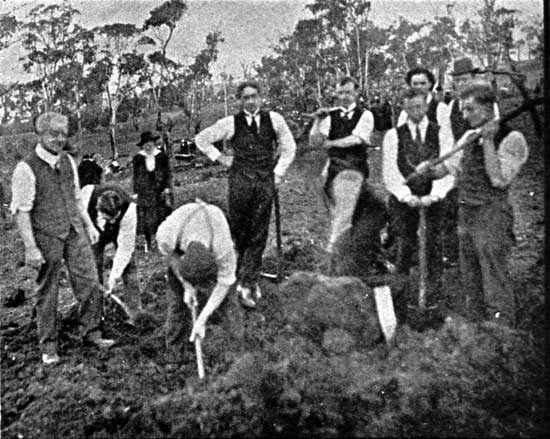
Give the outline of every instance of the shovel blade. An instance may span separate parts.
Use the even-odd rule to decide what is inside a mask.
[[[387,344],[390,344],[393,339],[397,325],[397,321],[393,304],[390,287],[387,284],[382,286],[374,287],[374,297],[378,316],[382,331]]]

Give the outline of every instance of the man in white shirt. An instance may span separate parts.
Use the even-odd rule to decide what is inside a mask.
[[[101,348],[109,348],[114,344],[114,340],[102,339],[99,327],[101,320],[101,292],[91,246],[98,238],[98,233],[89,217],[81,196],[76,164],[70,155],[62,151],[68,137],[68,118],[52,111],[39,115],[35,121],[35,130],[39,137],[39,142],[32,154],[17,164],[12,177],[12,194],[11,211],[14,216],[25,247],[25,260],[27,265],[39,269],[36,293],[37,328],[42,360],[46,365],[60,362],[57,352],[57,307],[60,271],[63,259],[67,267],[73,291],[79,303],[80,331],[84,339]]]
[[[467,130],[459,140],[458,145],[476,139],[474,143],[429,172],[436,177],[443,177],[450,173],[457,176],[459,215],[459,238],[460,264],[463,291],[469,317],[476,322],[491,319],[513,324],[515,319],[513,286],[507,267],[507,259],[514,241],[513,226],[513,211],[508,199],[510,186],[528,157],[528,147],[524,137],[521,133],[500,125],[495,118],[494,105],[497,98],[489,85],[478,84],[465,89],[461,96],[463,116],[473,129]],[[430,169],[429,162],[423,162],[416,169],[421,173]]]
[[[166,256],[168,265],[168,280],[170,288],[167,294],[168,307],[166,321],[166,346],[169,355],[175,363],[182,362],[186,349],[186,338],[193,342],[196,337],[204,338],[207,320],[222,303],[236,280],[236,256],[229,226],[222,210],[197,198],[196,202],[184,204],[170,214],[158,228],[156,238],[160,253]],[[203,297],[197,298],[196,284],[205,284],[210,278],[216,279],[216,285],[207,300]],[[191,314],[185,312],[185,305],[190,306],[199,299],[203,307],[193,327],[190,326]]]
[[[426,207],[427,227],[427,253],[430,287],[427,300],[435,305],[438,300],[439,284],[442,271],[440,232],[441,201],[452,187],[455,179],[451,176],[433,182],[430,178],[424,176],[417,178],[406,184],[407,177],[415,171],[416,165],[426,160],[431,160],[444,154],[452,148],[452,142],[449,134],[436,124],[428,120],[426,113],[428,107],[426,91],[419,89],[408,89],[403,96],[404,108],[408,116],[405,124],[391,130],[385,136],[383,146],[383,177],[386,187],[391,194],[390,203],[391,230],[397,237],[397,271],[407,275],[412,265],[414,253],[417,249],[418,207]]]
[[[223,118],[198,134],[195,140],[196,146],[213,161],[217,161],[229,169],[229,192],[228,196],[229,222],[238,255],[238,282],[237,289],[242,305],[253,308],[261,295],[258,283],[262,262],[262,257],[267,241],[273,199],[277,188],[282,182],[287,169],[294,159],[296,145],[289,128],[281,115],[273,111],[261,110],[261,97],[259,83],[248,81],[239,85],[237,95],[241,102],[242,110],[237,114]],[[235,155],[229,156],[221,153],[213,144],[224,140],[230,141]]]
[[[309,142],[312,147],[317,148],[321,147],[327,150],[328,159],[322,173],[325,180],[325,192],[329,200],[329,206],[331,229],[326,250],[330,255],[334,252],[336,243],[343,233],[352,226],[353,215],[363,182],[368,176],[367,148],[371,143],[371,137],[374,126],[374,119],[371,112],[358,107],[359,87],[357,81],[350,77],[344,77],[339,82],[336,89],[339,108],[331,110],[323,108],[314,113],[314,122],[309,137]]]
[[[421,67],[417,67],[407,72],[406,78],[406,82],[409,87],[421,89],[426,92],[428,108],[426,114],[428,120],[441,126],[446,113],[446,105],[443,103],[438,101],[432,91],[435,83],[435,77],[428,69]],[[407,112],[403,109],[399,116],[397,124],[398,127],[407,122]]]
[[[134,252],[135,248],[137,224],[137,213],[136,204],[125,190],[115,184],[107,184],[102,186],[87,185],[82,188],[82,194],[88,209],[88,213],[99,233],[98,242],[93,247],[100,282],[103,282],[104,249],[107,245],[113,244],[116,250],[107,284],[108,291],[112,292],[115,288],[118,280],[122,277],[125,287],[125,301],[131,313],[129,323],[133,323],[137,314],[142,308],[140,296],[140,289]]]

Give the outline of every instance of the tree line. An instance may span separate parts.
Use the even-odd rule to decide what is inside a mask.
[[[211,68],[218,55],[218,45],[224,41],[220,31],[214,30],[206,36],[204,46],[189,65],[166,55],[177,25],[188,7],[183,0],[169,0],[150,11],[148,17],[140,27],[129,23],[106,24],[89,29],[82,27],[78,21],[81,12],[66,1],[59,4],[41,4],[32,8],[21,21],[12,12],[0,15],[0,51],[16,43],[21,44],[22,54],[19,60],[25,72],[32,74],[34,80],[1,85],[0,93],[3,110],[1,123],[5,124],[16,118],[29,119],[42,111],[55,110],[71,116],[72,125],[71,130],[79,132],[84,128],[92,129],[100,125],[109,127],[113,156],[117,156],[116,133],[117,122],[132,119],[136,122],[145,107],[156,111],[176,105],[187,115],[189,126],[200,120],[201,110],[210,89]]]

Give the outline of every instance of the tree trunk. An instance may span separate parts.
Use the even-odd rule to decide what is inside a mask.
[[[117,102],[113,102],[109,100],[110,119],[109,132],[109,137],[112,155],[112,160],[118,160],[118,151],[116,139],[116,117],[119,104]]]

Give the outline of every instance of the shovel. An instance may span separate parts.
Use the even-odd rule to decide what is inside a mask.
[[[278,282],[281,282],[283,279],[281,266],[282,262],[282,249],[281,226],[280,203],[277,189],[275,189],[274,197],[273,202],[274,200],[275,225],[276,231],[277,259],[277,266],[275,274],[264,272],[260,273],[262,277]]]
[[[198,373],[199,379],[203,379],[205,375],[202,350],[201,341],[200,337],[196,336],[194,341],[197,363]],[[197,314],[196,304],[195,303],[191,306],[192,320],[193,326],[195,325]]]

